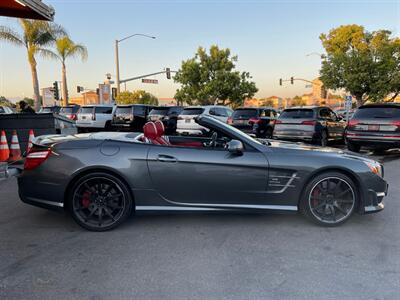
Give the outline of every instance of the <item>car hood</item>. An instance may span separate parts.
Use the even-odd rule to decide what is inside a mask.
[[[274,150],[281,151],[285,151],[285,150],[289,152],[293,151],[300,152],[306,151],[311,152],[325,156],[339,156],[343,158],[347,158],[364,161],[365,162],[376,162],[368,157],[363,156],[359,154],[356,154],[350,151],[329,147],[323,147],[311,145],[299,142],[298,143],[294,142],[283,141],[277,140],[268,140],[270,144],[267,147]]]

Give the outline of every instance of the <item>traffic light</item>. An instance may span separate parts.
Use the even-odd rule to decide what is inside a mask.
[[[327,97],[328,92],[327,91],[325,87],[323,86],[321,86],[321,95],[320,93],[321,99],[326,99]]]
[[[282,86],[282,83],[283,81],[281,77],[279,80],[279,85]]]
[[[99,95],[100,95],[100,89],[98,88],[96,88],[96,94]]]
[[[54,82],[53,83],[53,89],[54,99],[56,100],[60,100],[59,95],[58,82],[56,81]]]
[[[77,93],[79,93],[85,90],[84,89],[82,86],[81,86],[77,86]]]
[[[167,79],[171,79],[171,75],[170,68],[166,68],[166,75]]]
[[[291,77],[290,80],[291,84],[294,84],[294,77]]]

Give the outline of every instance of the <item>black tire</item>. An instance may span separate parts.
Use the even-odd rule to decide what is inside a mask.
[[[299,204],[300,211],[309,219],[313,222],[319,225],[331,227],[340,225],[348,220],[357,208],[358,204],[358,196],[355,184],[348,176],[338,172],[327,172],[314,177],[307,185],[304,191]]]
[[[131,214],[134,206],[132,198],[128,188],[120,179],[110,174],[99,172],[88,174],[79,179],[73,186],[70,193],[68,206],[73,217],[77,224],[86,229],[92,231],[106,231],[115,228],[125,221]]]
[[[356,153],[360,152],[361,148],[361,146],[357,144],[355,144],[347,140],[346,145],[347,143],[347,149],[353,152],[358,152]]]
[[[272,137],[273,132],[272,127],[271,129],[270,127],[266,129],[265,136],[267,139],[271,139]]]
[[[328,143],[328,135],[326,130],[325,129],[321,131],[321,135],[317,141],[316,144],[322,147],[326,147]]]

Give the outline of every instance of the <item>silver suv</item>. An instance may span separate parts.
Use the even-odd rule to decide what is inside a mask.
[[[105,105],[90,105],[82,106],[79,111],[77,115],[76,125],[78,130],[78,133],[93,130],[100,130],[102,129],[107,130],[111,130],[111,122],[114,110],[116,106],[109,104]]]

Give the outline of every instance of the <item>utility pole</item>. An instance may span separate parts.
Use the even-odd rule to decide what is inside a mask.
[[[125,40],[135,36],[142,36],[148,38],[154,39],[157,37],[147,35],[145,34],[136,33],[121,39],[120,40],[116,39],[115,42],[115,54],[116,72],[116,76],[117,92],[117,96],[120,92],[120,87],[121,79],[120,81],[119,62],[119,43]]]

